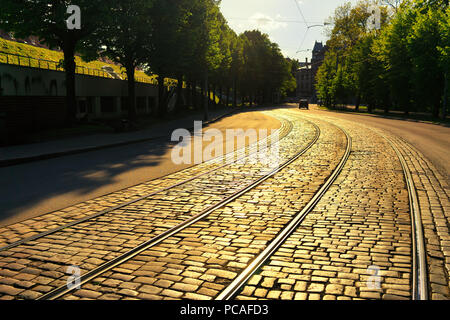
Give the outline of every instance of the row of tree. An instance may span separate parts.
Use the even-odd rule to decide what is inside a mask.
[[[134,75],[136,68],[142,68],[150,74],[158,75],[159,98],[158,113],[163,118],[167,112],[168,96],[165,79],[173,78],[178,80],[178,97],[182,96],[182,91],[191,92],[187,95],[187,105],[205,109],[205,118],[208,118],[208,104],[212,93],[217,93],[219,101],[227,106],[231,103],[237,105],[237,100],[263,103],[272,99],[274,94],[282,94],[296,87],[296,82],[290,71],[291,67],[290,62],[284,58],[278,46],[270,41],[268,36],[258,31],[248,31],[238,36],[228,25],[219,8],[220,1],[208,0],[77,0],[76,4],[81,8],[81,29],[69,30],[66,25],[68,1],[60,0],[47,1],[43,0],[25,1],[3,0],[0,15],[0,29],[14,33],[17,37],[37,36],[45,43],[53,48],[60,48],[64,53],[64,66],[66,71],[67,105],[69,112],[68,121],[74,121],[76,112],[75,71],[75,54],[80,53],[86,61],[101,56],[108,57],[122,66],[126,72],[130,98],[128,104],[129,118],[136,118]],[[186,106],[183,99],[177,99],[177,110]]]
[[[441,114],[445,118],[447,106],[448,82],[450,63],[450,11],[447,0],[399,0],[393,1],[374,2],[364,1],[351,8],[350,3],[337,8],[333,18],[334,26],[330,33],[330,39],[327,44],[328,48],[323,65],[319,69],[316,80],[316,88],[320,99],[330,108],[338,104],[355,103],[357,110],[361,104],[366,104],[370,113],[376,107],[381,107],[386,113],[390,110],[403,110],[407,115],[410,111],[431,112],[435,118]],[[373,19],[372,12],[373,4],[379,7],[380,28],[371,30],[368,25]]]

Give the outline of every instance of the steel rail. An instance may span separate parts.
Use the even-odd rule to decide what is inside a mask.
[[[426,248],[420,206],[414,181],[410,170],[404,157],[394,141],[390,138],[389,138],[378,129],[374,129],[366,126],[360,125],[376,133],[386,140],[395,152],[401,164],[408,192],[411,222],[412,248],[412,271],[413,275],[412,296],[412,300],[429,300],[427,267],[426,258]],[[404,143],[408,143],[399,136],[398,139]]]
[[[404,157],[395,143],[391,138],[389,138],[378,129],[359,124],[360,126],[368,129],[379,135],[387,141],[396,154],[401,164],[407,186],[410,209],[412,242],[412,259],[413,285],[412,300],[428,300],[429,298],[428,282],[426,256],[426,248],[421,215],[420,205],[417,194],[417,190],[410,170]],[[399,137],[397,138],[404,143],[408,143],[403,138]]]
[[[316,192],[314,196],[306,205],[282,231],[277,236],[227,287],[214,299],[216,300],[230,300],[250,278],[267,260],[278,249],[279,249],[289,236],[294,232],[304,219],[315,207],[334,182],[344,167],[350,155],[352,147],[352,139],[345,130],[335,125],[337,127],[346,135],[347,141],[347,146],[344,154],[340,162],[323,186]]]
[[[80,277],[78,283],[80,286],[90,281],[104,273],[128,261],[143,252],[157,245],[169,237],[173,236],[209,215],[213,212],[221,208],[255,188],[291,164],[298,159],[310,149],[319,139],[321,132],[319,127],[315,124],[310,122],[314,126],[316,133],[314,138],[310,143],[284,163],[259,179],[251,183],[242,189],[216,204],[209,207],[197,215],[162,233],[119,256],[91,270]],[[65,286],[61,286],[37,298],[36,300],[54,300],[76,289]]]
[[[201,164],[207,164],[210,162],[216,162],[222,157],[225,162],[225,164],[213,169],[177,183],[130,201],[121,204],[101,211],[88,216],[84,217],[50,230],[41,232],[35,235],[11,243],[0,248],[0,252],[13,248],[18,246],[47,236],[82,223],[104,215],[110,212],[120,209],[151,197],[155,195],[185,184],[210,174],[240,161],[252,155],[259,150],[256,148],[263,142],[259,141],[253,145],[248,147],[248,151],[255,148],[257,149],[247,155],[245,155],[247,148],[241,149],[225,155],[207,161]],[[289,128],[288,133],[284,136],[277,143],[286,137],[292,130],[292,125],[287,126],[286,124],[291,122],[282,118],[284,121],[282,127],[278,129],[272,134],[264,139],[268,141],[272,139],[275,134],[280,132],[287,127]],[[232,156],[233,158],[240,153],[244,153],[243,156],[229,163],[228,163],[227,158]],[[265,145],[264,149],[270,147],[273,143]],[[190,169],[190,168],[179,171],[180,172]]]
[[[426,251],[420,207],[417,195],[415,184],[410,170],[404,157],[396,145],[393,140],[380,133],[377,133],[380,135],[390,144],[400,161],[403,170],[404,176],[407,186],[409,199],[411,220],[412,247],[412,253],[413,263],[412,267],[413,275],[413,285],[412,300],[429,300],[428,289],[428,282],[426,256]]]

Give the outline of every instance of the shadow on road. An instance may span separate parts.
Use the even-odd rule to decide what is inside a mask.
[[[171,149],[177,144],[170,141],[170,136],[166,138],[72,155],[8,167],[0,168],[0,217],[0,226],[9,224],[42,214],[67,207],[71,205],[145,182],[185,168],[190,165],[175,165],[168,160]],[[234,115],[226,116],[224,120],[241,113],[257,110],[268,110],[274,108],[265,107],[261,108],[247,108],[236,111]]]

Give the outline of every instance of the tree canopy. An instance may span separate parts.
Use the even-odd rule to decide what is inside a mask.
[[[324,64],[320,68],[315,82],[319,96],[329,107],[341,103],[355,103],[356,107],[361,103],[365,103],[370,110],[376,107],[381,107],[387,112],[391,109],[403,110],[406,114],[411,111],[430,111],[437,118],[440,110],[442,115],[446,115],[446,107],[449,65],[448,61],[449,51],[449,13],[448,0],[407,0],[403,1],[383,1],[378,4],[381,14],[381,30],[371,30],[366,26],[370,15],[367,8],[375,3],[363,0],[354,7],[349,4],[339,7],[333,17],[334,27],[330,32],[330,38]],[[331,67],[335,60],[335,68]]]
[[[241,101],[265,103],[272,100],[274,96],[284,95],[295,88],[295,79],[292,74],[292,62],[284,58],[277,44],[272,43],[267,35],[255,30],[238,35],[229,27],[226,20],[220,11],[220,1],[208,0],[113,0],[109,1],[87,0],[80,0],[76,3],[81,9],[81,30],[68,30],[65,23],[68,1],[59,0],[55,1],[36,0],[32,1],[3,0],[0,15],[0,28],[21,37],[34,35],[50,46],[60,48],[64,51],[64,64],[67,76],[67,87],[68,105],[72,118],[75,112],[75,53],[82,53],[85,59],[103,56],[112,59],[126,70],[129,86],[129,118],[135,118],[134,69],[140,67],[150,74],[157,75],[159,84],[159,101],[158,114],[163,117],[166,113],[169,95],[166,85],[167,78],[178,80],[178,96],[177,109],[187,107],[204,108],[206,118],[210,99],[229,105],[232,94],[235,106],[239,97]],[[189,89],[188,99],[181,99],[183,89]]]

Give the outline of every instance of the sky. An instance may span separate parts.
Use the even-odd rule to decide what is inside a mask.
[[[283,53],[287,57],[294,58],[304,61],[306,57],[311,58],[311,51],[304,51],[312,49],[316,40],[325,43],[327,39],[326,33],[324,27],[313,27],[308,30],[307,26],[311,26],[324,23],[327,19],[333,15],[335,8],[347,2],[351,2],[354,6],[358,0],[222,0],[221,6],[221,11],[227,20],[231,28],[239,34],[247,30],[259,29],[261,31],[268,34],[270,38],[273,42],[278,43]]]

